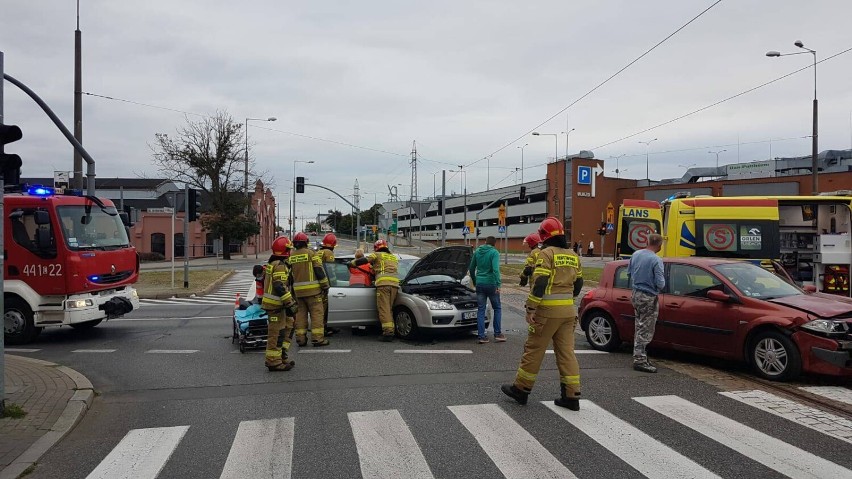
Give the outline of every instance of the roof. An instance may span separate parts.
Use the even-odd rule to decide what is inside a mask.
[[[113,189],[117,190],[122,187],[129,190],[155,190],[163,184],[171,182],[171,180],[164,178],[117,178],[95,177],[95,184],[97,189]],[[54,178],[21,178],[22,183],[42,185],[49,186],[54,184]],[[87,179],[84,175],[83,179],[84,189],[87,184]]]

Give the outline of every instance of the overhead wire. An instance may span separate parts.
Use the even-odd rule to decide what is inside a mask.
[[[720,3],[723,0],[718,0],[712,4],[673,32],[658,42],[653,46],[627,64],[568,105],[546,119],[517,138],[507,143],[490,154],[478,160],[471,162],[467,167],[482,161],[489,156],[496,154],[521,140],[542,126],[580,102],[623,72],[673,37],[706,13]]]
[[[796,74],[814,67],[814,64],[806,66],[741,92],[692,111],[656,125],[612,141],[600,145],[593,148],[593,150],[597,150],[651,131],[712,108],[726,102],[747,94]],[[852,47],[820,60],[815,63],[817,64],[823,63],[846,53],[852,51]]]

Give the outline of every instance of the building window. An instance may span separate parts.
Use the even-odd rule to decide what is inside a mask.
[[[165,247],[165,234],[161,233],[153,233],[151,236],[151,252],[160,254],[165,256],[166,252]]]
[[[174,236],[174,243],[175,253],[174,253],[176,257],[183,257],[185,254],[185,242],[183,233],[176,233]]]

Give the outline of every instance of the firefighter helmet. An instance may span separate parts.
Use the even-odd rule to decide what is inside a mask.
[[[388,245],[386,241],[383,239],[378,239],[374,244],[374,251],[378,251],[381,249],[388,249]]]
[[[288,237],[284,236],[280,236],[275,239],[272,245],[272,249],[273,255],[278,256],[289,256],[290,252],[292,248],[292,243]]]
[[[322,245],[326,247],[330,247],[332,248],[336,247],[337,243],[337,239],[336,237],[333,233],[329,233],[324,236],[324,237],[322,241]]]
[[[564,228],[561,222],[556,217],[548,217],[540,224],[538,232],[541,243],[555,236],[564,236]]]
[[[538,233],[531,233],[525,238],[523,242],[529,247],[532,248],[536,248],[541,241],[541,239]]]
[[[303,232],[299,232],[294,236],[293,241],[295,243],[301,242],[307,244],[309,241],[307,234]]]

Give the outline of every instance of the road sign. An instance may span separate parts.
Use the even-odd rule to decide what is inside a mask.
[[[466,235],[470,234],[470,230],[468,226],[464,226],[462,230],[462,234],[465,235]]]
[[[584,185],[592,185],[592,168],[588,166],[578,166],[577,184]]]
[[[506,226],[504,225],[499,225],[498,228],[498,233],[500,233],[502,234],[506,232]]]
[[[503,226],[505,226],[506,222],[506,208],[505,204],[501,204],[498,209],[498,225]]]
[[[606,226],[606,230],[607,234],[610,234],[614,232],[614,224],[610,222],[608,222]]]
[[[615,222],[614,221],[614,207],[612,203],[611,202],[607,204],[606,217],[606,223],[610,224]]]
[[[465,225],[467,226],[468,232],[471,232],[475,230],[475,224],[473,220],[467,220]]]

